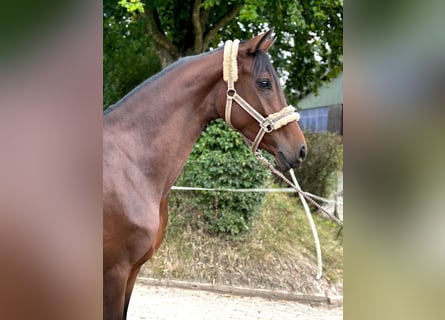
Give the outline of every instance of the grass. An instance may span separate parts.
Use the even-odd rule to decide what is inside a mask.
[[[248,287],[303,292],[307,293],[330,292],[337,294],[342,293],[343,261],[342,234],[338,235],[338,225],[315,214],[314,219],[319,234],[322,250],[324,275],[320,281],[314,281],[317,266],[314,241],[307,219],[298,199],[294,195],[282,193],[270,193],[265,196],[260,214],[256,217],[251,231],[243,236],[236,242],[221,239],[207,234],[203,231],[199,213],[181,196],[182,200],[178,201],[179,197],[172,197],[170,204],[170,219],[165,238],[158,252],[143,267],[142,274],[150,277],[234,285]]]

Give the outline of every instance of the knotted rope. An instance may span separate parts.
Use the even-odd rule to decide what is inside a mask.
[[[310,202],[329,217],[329,218],[337,223],[343,228],[343,222],[332,214],[327,211],[316,202],[305,192],[301,189],[295,176],[293,169],[290,169],[289,172],[292,178],[293,182],[288,179],[280,172],[263,156],[259,150],[255,154],[256,158],[266,167],[274,174],[285,182],[290,186],[296,190],[301,200],[312,231],[313,236],[316,248],[317,260],[317,266],[318,264],[316,279],[319,280],[322,275],[322,258],[320,244],[317,230],[314,222],[308,205],[306,199]]]

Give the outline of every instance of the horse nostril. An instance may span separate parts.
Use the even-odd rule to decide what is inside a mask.
[[[306,155],[306,147],[303,145],[302,145],[299,152],[299,160],[301,161],[305,159]]]

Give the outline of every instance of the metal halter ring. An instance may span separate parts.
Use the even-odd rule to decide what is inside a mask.
[[[266,118],[263,122],[260,123],[260,127],[266,132],[264,133],[269,133],[273,131],[274,129],[274,124],[270,119]]]
[[[235,89],[233,88],[228,88],[227,91],[227,96],[233,98],[236,94],[237,93]]]

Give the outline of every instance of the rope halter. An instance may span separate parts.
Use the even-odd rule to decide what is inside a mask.
[[[228,84],[225,114],[225,121],[230,127],[234,128],[230,120],[231,116],[232,102],[233,100],[259,123],[259,131],[251,146],[253,152],[255,153],[264,135],[280,128],[294,121],[298,121],[300,117],[299,113],[296,112],[294,107],[288,106],[277,112],[264,117],[245,100],[237,94],[235,87],[235,83],[238,79],[238,72],[237,57],[239,44],[239,40],[229,40],[225,42],[224,50],[223,71],[223,80]]]

